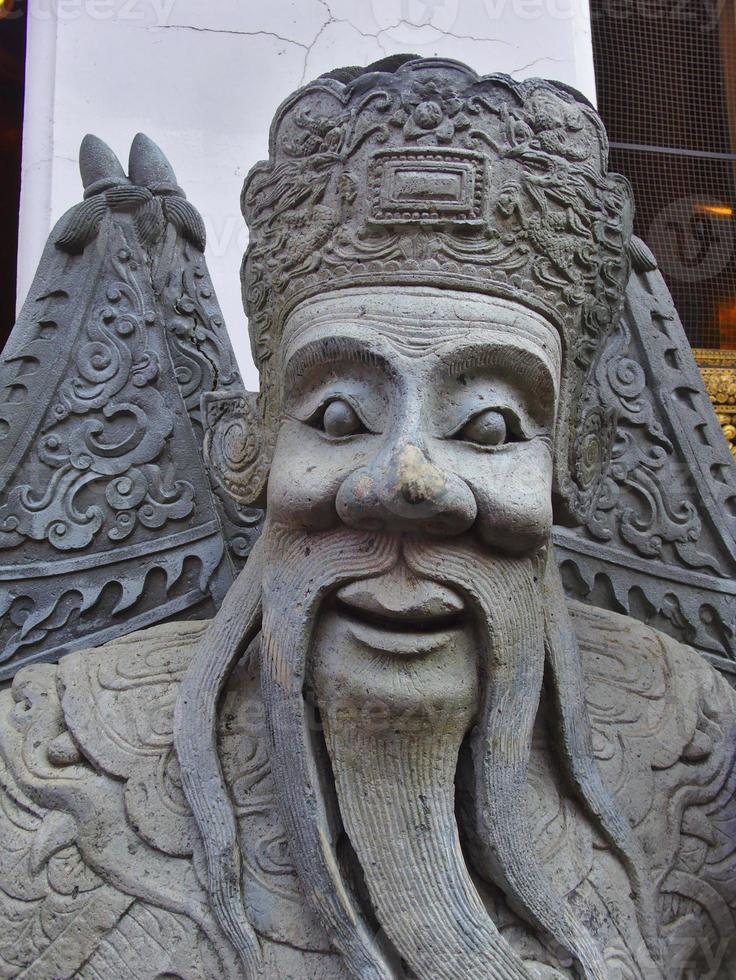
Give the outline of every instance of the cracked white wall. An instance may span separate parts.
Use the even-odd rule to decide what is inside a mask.
[[[276,106],[301,83],[337,66],[369,63],[386,55],[404,51],[457,58],[481,72],[504,71],[520,78],[538,74],[573,84],[593,100],[595,93],[587,0],[205,0],[30,0],[18,299],[23,299],[52,223],[81,197],[76,155],[84,133],[93,132],[109,143],[125,163],[130,140],[141,129],[155,139],[168,155],[187,194],[204,215],[208,234],[208,263],[244,375],[251,388],[257,383],[249,354],[240,296],[239,264],[247,239],[239,208],[239,194],[246,171],[267,153],[268,126]]]

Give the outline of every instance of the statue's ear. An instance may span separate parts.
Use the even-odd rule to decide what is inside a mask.
[[[206,465],[213,483],[239,506],[265,508],[265,501],[270,458],[263,435],[263,425],[257,394],[241,389],[237,391],[212,392],[202,395],[202,416],[205,430],[203,447]]]

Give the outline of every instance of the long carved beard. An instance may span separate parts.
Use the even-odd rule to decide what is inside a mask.
[[[454,778],[459,748],[470,718],[444,714],[441,729],[415,729],[395,737],[335,723],[328,697],[321,705],[343,823],[356,851],[377,917],[392,945],[380,941],[345,881],[335,852],[340,823],[334,820],[305,697],[310,643],[324,598],[347,582],[384,574],[399,560],[399,544],[393,539],[341,530],[316,534],[294,533],[268,524],[256,550],[207,633],[184,682],[177,709],[176,740],[186,792],[206,847],[210,895],[214,912],[242,958],[248,979],[259,974],[259,943],[242,907],[235,823],[216,752],[215,707],[225,679],[262,621],[261,674],[274,773],[285,827],[304,889],[351,974],[364,980],[390,980],[397,975],[396,950],[421,980],[528,980],[530,974],[487,916],[464,863],[454,816]],[[600,951],[536,861],[526,811],[526,784],[533,722],[539,703],[544,664],[541,561],[477,555],[468,541],[428,543],[406,540],[403,557],[415,575],[449,585],[463,595],[476,620],[482,700],[473,737],[477,870],[502,887],[515,910],[543,935],[554,939],[571,954],[584,980],[604,980],[606,973]],[[587,740],[571,730],[588,731],[584,707],[566,711],[560,719],[566,749],[564,762],[589,811],[629,866],[636,852],[595,770]],[[581,668],[573,656],[574,639],[546,623],[547,642],[564,639],[568,645],[551,666],[560,699]],[[591,759],[572,758],[584,750]]]
[[[263,585],[263,617],[261,641],[261,686],[271,746],[272,769],[291,852],[307,896],[351,973],[363,980],[391,980],[395,975],[388,953],[377,940],[358,905],[345,887],[336,854],[335,828],[329,819],[304,693],[309,643],[318,611],[327,593],[347,582],[380,574],[391,568],[397,560],[397,542],[375,535],[340,531],[317,534],[297,533],[273,526],[263,531],[269,548]]]
[[[530,975],[492,923],[470,878],[460,846],[454,811],[454,783],[460,747],[479,706],[476,659],[464,656],[465,642],[449,642],[422,658],[423,663],[404,665],[399,656],[387,665],[383,657],[367,675],[355,665],[355,650],[346,650],[339,636],[329,641],[330,623],[325,630],[319,629],[313,649],[315,690],[335,779],[341,817],[360,864],[375,912],[392,944],[417,977],[444,980],[456,978],[525,978]],[[381,672],[386,670],[393,684],[383,681],[378,697],[373,693]]]
[[[444,715],[443,725],[405,726],[403,705],[393,718],[390,698],[383,705],[390,718],[381,735],[360,709],[349,724],[332,710],[341,703],[339,690],[317,680],[317,696],[334,773],[341,817],[358,858],[378,920],[401,957],[421,980],[525,980],[531,975],[487,915],[462,856],[454,813],[454,780],[460,746],[476,711],[475,704]],[[474,744],[478,832],[488,876],[504,889],[513,907],[536,928],[570,952],[585,980],[604,980],[606,974],[600,951],[536,861],[526,809],[527,770],[544,669],[544,631],[538,561],[475,555],[467,542],[457,545],[444,541],[434,546],[408,540],[403,547],[410,571],[459,590],[474,611],[481,642],[483,704]],[[272,742],[274,771],[295,862],[309,895],[355,977],[392,977],[390,956],[377,944],[356,902],[348,895],[337,863],[334,838],[306,714],[304,694],[313,626],[325,596],[347,581],[387,571],[398,559],[396,544],[380,537],[342,532],[313,535],[273,532],[263,594],[262,688]]]

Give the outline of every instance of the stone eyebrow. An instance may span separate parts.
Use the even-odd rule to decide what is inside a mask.
[[[470,343],[443,356],[439,368],[445,376],[456,377],[465,372],[484,367],[490,367],[502,374],[510,374],[512,378],[537,390],[540,386],[553,397],[555,389],[555,380],[549,364],[533,350],[520,350],[507,345],[490,341]]]
[[[366,342],[355,337],[340,335],[331,336],[309,341],[295,350],[287,360],[284,372],[284,390],[287,391],[299,382],[302,376],[314,368],[346,360],[373,366],[387,373],[393,373],[390,363],[386,357],[367,346]]]

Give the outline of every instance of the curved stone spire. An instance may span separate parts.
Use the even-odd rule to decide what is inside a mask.
[[[131,146],[129,160],[129,172],[131,181],[137,185],[159,190],[170,189],[184,197],[183,191],[179,188],[174,170],[166,157],[158,146],[149,137],[142,133],[138,133],[135,137]]]
[[[117,156],[106,143],[93,134],[87,134],[81,144],[79,158],[80,173],[86,197],[90,196],[115,185],[127,183],[127,177]]]

